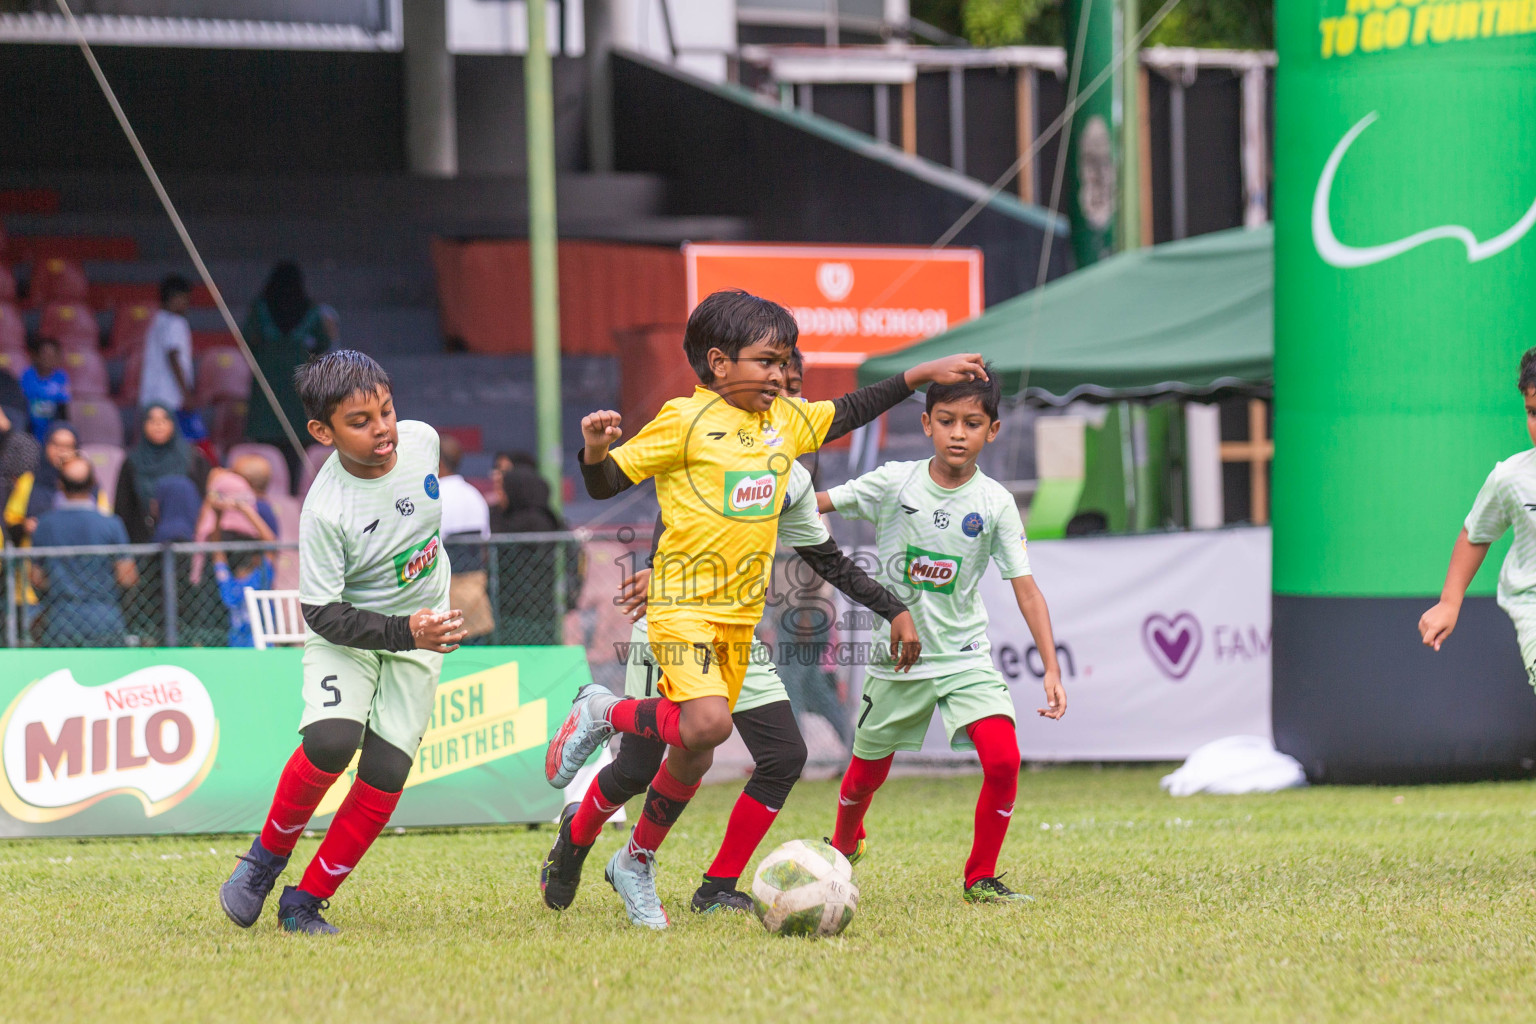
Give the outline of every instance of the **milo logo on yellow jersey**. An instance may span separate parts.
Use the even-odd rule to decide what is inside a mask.
[[[772,470],[759,471],[729,471],[724,474],[724,514],[729,517],[740,517],[770,515],[774,510],[777,491],[777,476]]]
[[[963,558],[925,550],[909,544],[906,550],[907,563],[906,572],[908,582],[915,588],[949,595],[954,592]]]
[[[440,548],[439,534],[434,533],[422,546],[414,547],[394,556],[397,587],[404,587],[415,581],[431,574],[435,569]]]

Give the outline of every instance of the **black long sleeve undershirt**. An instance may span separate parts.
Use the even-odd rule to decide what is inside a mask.
[[[893,593],[871,577],[839,548],[833,540],[829,539],[819,544],[795,548],[796,553],[821,577],[854,602],[868,608],[889,622],[908,609]]]
[[[594,465],[587,463],[584,457],[585,447],[577,451],[577,460],[588,495],[594,499],[603,500],[613,497],[633,486],[634,482],[627,477],[609,452],[600,463]]]
[[[396,652],[415,649],[415,641],[411,633],[410,616],[395,616],[359,609],[345,602],[334,602],[321,606],[301,604],[303,616],[309,627],[322,638],[336,645],[369,650],[382,650]]]
[[[903,374],[899,374],[856,390],[834,400],[834,418],[823,443],[829,443],[860,427],[869,423],[913,394],[913,390],[907,386]]]

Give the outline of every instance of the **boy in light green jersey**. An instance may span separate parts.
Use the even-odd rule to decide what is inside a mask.
[[[819,509],[876,522],[879,562],[876,578],[906,601],[916,621],[924,655],[908,674],[896,675],[889,664],[878,661],[867,668],[850,767],[843,778],[833,845],[854,860],[865,853],[863,818],[875,791],[885,781],[895,750],[919,750],[936,707],[955,749],[976,749],[985,777],[976,809],[973,845],[965,867],[963,896],[969,902],[1027,901],[997,879],[996,863],[1013,810],[1020,764],[1012,697],[991,659],[987,615],[977,586],[990,560],[1012,584],[1020,609],[1042,657],[1047,705],[1037,713],[1058,720],[1066,708],[1047,606],[1031,575],[1022,524],[1012,494],[981,472],[975,464],[982,448],[997,437],[1000,384],[988,367],[986,380],[928,387],[923,425],[935,446],[933,459],[890,464],[817,496]],[[885,624],[878,624],[871,652],[886,650]]]

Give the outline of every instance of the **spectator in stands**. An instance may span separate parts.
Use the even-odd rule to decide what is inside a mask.
[[[172,273],[160,283],[160,308],[152,319],[145,336],[139,398],[141,409],[158,404],[179,416],[191,395],[193,382],[192,342],[190,326],[186,316],[191,300],[191,286],[185,278]]]
[[[255,492],[247,480],[231,470],[216,468],[209,474],[206,497],[200,514],[194,539],[199,542],[209,542],[219,538],[253,539],[270,542],[276,539],[275,534],[257,511]],[[201,583],[204,560],[199,554],[193,558],[190,578],[193,583]]]
[[[490,512],[484,496],[459,473],[463,452],[461,443],[451,435],[443,434],[440,438],[439,486],[442,506],[440,530],[453,568],[449,600],[450,606],[462,610],[466,636],[471,643],[493,631],[495,621],[489,598],[484,544],[479,543],[490,536]]]
[[[27,401],[32,432],[39,441],[45,440],[55,421],[67,419],[70,396],[68,375],[62,366],[61,347],[56,339],[44,337],[37,340],[32,347],[32,364],[23,372],[20,382]]]
[[[155,529],[158,510],[155,498],[160,482],[167,477],[180,476],[192,480],[201,489],[207,480],[210,469],[205,458],[182,438],[174,412],[164,404],[157,402],[147,407],[142,420],[138,440],[130,450],[121,468],[116,491],[115,510],[125,524],[133,543],[146,543],[151,539]]]
[[[37,521],[44,512],[53,510],[63,499],[58,472],[65,462],[79,454],[78,438],[69,426],[60,423],[52,429],[33,468],[17,478],[4,511],[4,523],[14,543],[25,545],[36,528]],[[111,512],[111,504],[98,487],[96,495],[97,507],[104,513]]]
[[[25,426],[26,414],[14,406],[8,408],[0,402],[0,509],[8,504],[17,480],[32,471],[39,461],[41,454],[41,447]]]
[[[521,452],[510,453],[510,466],[500,475],[501,505],[492,517],[492,530],[496,533],[522,533],[556,531],[563,528],[559,518],[550,507],[550,487],[538,471],[537,464],[531,455]]]
[[[272,531],[275,538],[281,536],[279,520],[267,497],[272,475],[271,466],[265,458],[254,454],[245,454],[235,459],[230,468],[249,483],[255,496],[255,507],[257,512]]]
[[[526,452],[515,452],[501,451],[494,454],[490,475],[492,486],[492,493],[488,500],[489,506],[493,509],[505,508],[505,497],[501,482],[505,473],[511,470],[517,458],[527,458],[529,467],[537,469],[536,464]]]
[[[294,369],[330,348],[336,334],[336,324],[308,295],[300,268],[289,260],[275,265],[261,295],[255,300],[244,327],[245,336],[258,365],[292,426],[302,439],[307,419],[293,382]],[[299,480],[301,462],[258,384],[253,380],[249,398],[246,434],[251,440],[278,446],[288,460],[291,482]]]
[[[190,542],[194,539],[202,502],[197,485],[186,476],[173,476],[162,477],[157,487],[155,497],[157,513],[154,531],[151,540],[155,543],[173,543]]]
[[[125,628],[117,590],[131,588],[139,582],[136,566],[131,558],[106,555],[77,555],[33,560],[30,583],[43,597],[43,646],[121,647]],[[59,471],[64,497],[62,504],[40,516],[33,540],[37,548],[85,545],[125,545],[129,540],[121,519],[100,511],[93,498],[96,488],[92,466],[86,458],[75,456],[65,461]]]
[[[221,599],[229,614],[228,647],[253,647],[253,640],[245,593],[249,589],[272,590],[274,575],[273,564],[266,551],[241,552],[233,555],[233,566],[222,549],[213,553],[214,573]],[[228,479],[219,479],[212,482],[204,507],[215,523],[210,541],[241,541],[272,540],[271,532],[256,510],[254,500],[248,497],[231,498],[225,495]],[[238,521],[227,530],[224,524],[232,518]],[[221,477],[234,476],[220,471]]]

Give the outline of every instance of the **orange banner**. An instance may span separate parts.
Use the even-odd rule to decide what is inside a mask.
[[[684,245],[689,312],[703,297],[722,289],[739,288],[787,306],[794,315],[800,330],[800,347],[810,365],[857,366],[867,357],[898,349],[940,333],[983,312],[982,252],[971,248],[929,249],[920,247],[700,244]]]

